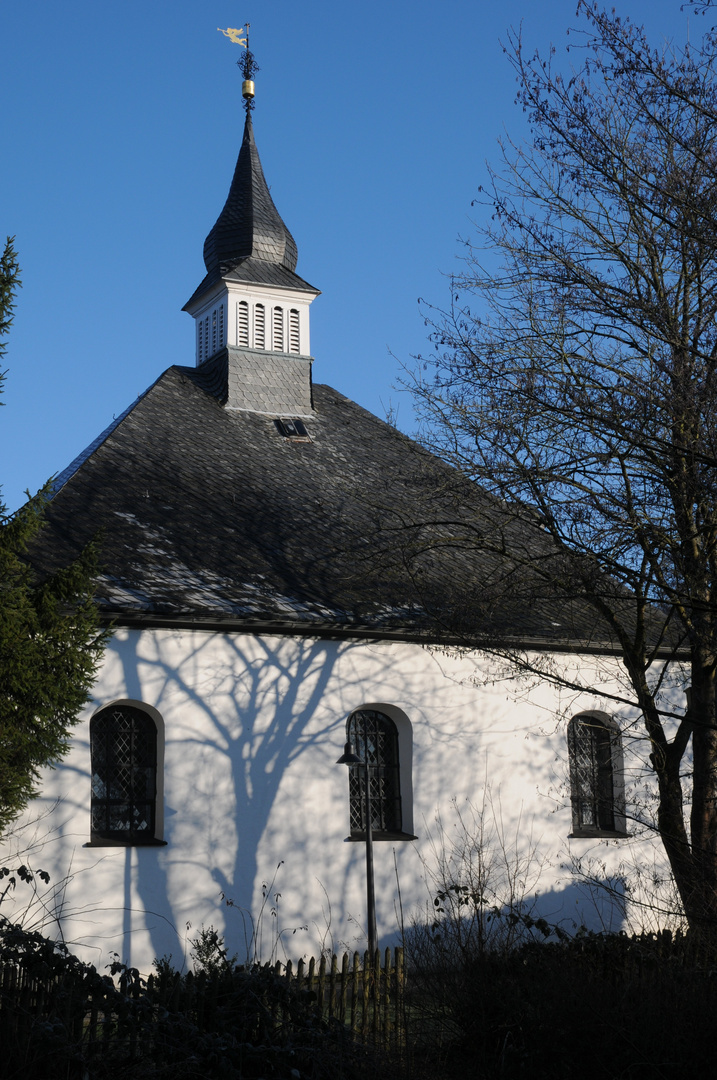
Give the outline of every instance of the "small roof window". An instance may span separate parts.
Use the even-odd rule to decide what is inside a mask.
[[[308,432],[302,420],[295,418],[282,418],[275,421],[277,427],[280,433],[285,437],[295,439],[309,439]]]

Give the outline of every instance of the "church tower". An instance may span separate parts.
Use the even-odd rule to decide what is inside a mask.
[[[204,243],[205,277],[184,308],[196,321],[196,364],[223,380],[226,373],[226,408],[293,417],[312,415],[309,305],[320,292],[296,274],[297,248],[293,237],[275,207],[265,179],[254,137],[252,118],[254,83],[248,77],[243,84],[246,113],[243,139],[226,203]]]

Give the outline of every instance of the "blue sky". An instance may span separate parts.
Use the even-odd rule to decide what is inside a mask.
[[[329,383],[380,416],[397,405],[399,426],[411,430],[411,402],[395,390],[401,364],[426,347],[427,331],[416,300],[440,306],[448,298],[447,276],[459,266],[460,238],[471,234],[472,200],[486,177],[485,162],[498,158],[497,141],[506,131],[519,139],[524,131],[513,74],[501,48],[509,27],[521,27],[525,46],[563,50],[568,27],[576,27],[575,0],[511,0],[491,5],[461,0],[389,0],[344,6],[332,0],[248,0],[208,4],[205,0],[70,0],[63,4],[27,1],[4,5],[0,18],[0,63],[4,86],[0,181],[0,236],[15,234],[24,278],[5,364],[8,370],[0,419],[0,484],[10,510],[67,464],[169,365],[194,363],[193,322],[181,309],[203,276],[202,244],[227,195],[243,127],[239,50],[215,29],[251,25],[251,45],[260,66],[254,121],[257,144],[276,205],[298,242],[298,272],[323,292],[311,308],[315,381]],[[678,0],[635,0],[617,9],[648,28],[654,40],[685,41],[689,21]],[[689,27],[695,40],[704,22],[692,14]]]

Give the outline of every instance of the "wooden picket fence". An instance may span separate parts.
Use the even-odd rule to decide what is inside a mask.
[[[323,955],[317,964],[313,957],[307,965],[300,959],[295,971],[290,960],[283,972],[294,984],[297,990],[305,988],[316,993],[318,1011],[324,1017],[335,1020],[350,1031],[357,1040],[383,1046],[385,1050],[400,1049],[405,1040],[405,974],[403,948],[396,948],[394,954],[387,948],[382,959],[378,949],[371,964],[368,951],[362,957],[355,951],[352,958],[344,952],[340,966],[336,954],[329,960]]]
[[[224,1009],[222,1023],[227,1024],[227,983],[220,978],[186,975],[120,979],[120,989],[101,977],[85,980],[70,972],[40,978],[14,964],[0,965],[0,1047],[32,1045],[37,1025],[53,1025],[64,1031],[64,1040],[74,1046],[78,1060],[95,1063],[110,1058],[127,1062],[169,1051],[166,1019],[185,1020],[197,1031],[211,1033],[216,1016]],[[406,1044],[405,1003],[405,974],[402,948],[371,957],[357,953],[275,965],[263,969],[286,993],[267,993],[258,1014],[260,1029],[252,1032],[251,1039],[260,1043],[275,1041],[278,1034],[290,1032],[295,1001],[301,1000],[303,1010],[310,1009],[320,1023],[342,1030],[351,1041],[374,1046],[402,1057]],[[237,1021],[245,1026],[236,1037],[247,1038],[246,1018]]]

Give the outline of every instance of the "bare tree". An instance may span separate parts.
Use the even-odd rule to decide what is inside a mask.
[[[422,416],[424,441],[523,520],[550,537],[559,557],[532,564],[530,579],[548,593],[587,605],[616,646],[647,738],[646,765],[655,772],[658,795],[657,824],[690,925],[717,924],[717,596],[717,88],[714,75],[717,35],[709,30],[699,47],[654,50],[641,28],[579,0],[584,30],[571,34],[570,58],[579,65],[563,75],[551,57],[527,56],[519,37],[511,37],[509,53],[518,79],[517,101],[530,121],[527,144],[504,143],[501,163],[477,203],[487,209],[475,242],[466,245],[465,270],[453,280],[450,310],[432,314],[434,354],[419,362],[410,381]],[[683,696],[676,706],[663,691],[668,659],[684,662]],[[476,545],[498,544],[482,534]],[[517,664],[535,662],[511,654]]]

